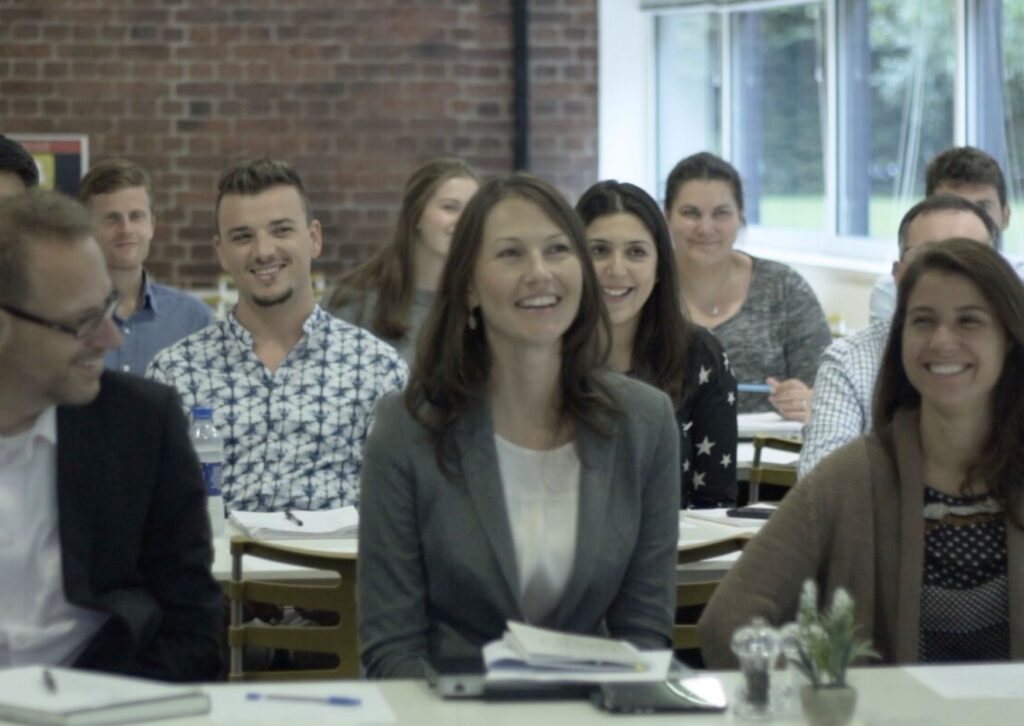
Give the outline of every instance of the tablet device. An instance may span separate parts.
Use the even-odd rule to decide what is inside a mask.
[[[738,518],[761,519],[768,519],[775,509],[773,508],[754,506],[748,506],[744,507],[733,508],[726,511],[728,517]]]
[[[682,711],[705,712],[723,712],[728,704],[720,680],[710,676],[687,677],[653,682],[610,683],[601,685],[600,689],[592,694],[592,702],[600,709],[616,713],[649,713]]]
[[[482,658],[478,656],[472,657],[428,657],[423,658],[428,686],[443,698],[449,699],[460,698],[479,698],[483,696],[485,672]]]

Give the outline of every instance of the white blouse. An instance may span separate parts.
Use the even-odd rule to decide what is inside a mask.
[[[538,623],[555,610],[566,589],[572,569],[576,546],[580,469],[580,463],[574,441],[553,450],[540,451],[521,447],[495,435],[499,470],[512,533],[519,576],[520,608],[528,623]]]

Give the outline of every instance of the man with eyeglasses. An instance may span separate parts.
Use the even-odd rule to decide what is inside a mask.
[[[32,190],[0,202],[0,667],[27,664],[63,665],[171,680],[206,680],[219,673],[220,592],[209,571],[212,555],[203,484],[179,400],[173,390],[141,378],[104,371],[103,354],[122,342],[111,317],[119,299],[92,234],[89,214],[80,204],[57,193]]]

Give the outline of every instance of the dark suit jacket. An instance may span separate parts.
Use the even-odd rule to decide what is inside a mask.
[[[358,590],[363,665],[369,677],[422,677],[421,656],[462,656],[478,654],[482,644],[501,637],[508,619],[523,620],[519,604],[517,564],[499,471],[490,409],[481,401],[456,423],[457,475],[449,479],[437,466],[434,449],[425,429],[408,414],[400,392],[382,399],[363,455]],[[577,431],[577,450],[581,463],[577,542],[572,573],[562,602],[541,626],[568,632],[612,635],[651,648],[670,648],[674,601],[680,489],[679,440],[671,403],[665,394],[637,381],[609,373],[605,380],[623,415],[612,421],[610,437],[581,424]]]
[[[57,492],[64,588],[67,599],[73,604],[111,615],[74,664],[78,667],[176,681],[214,679],[220,669],[221,594],[211,574],[212,548],[201,474],[178,398],[172,389],[134,376],[108,372],[102,378],[100,395],[87,406],[57,408]]]

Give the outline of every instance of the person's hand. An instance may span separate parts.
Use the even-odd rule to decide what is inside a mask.
[[[766,381],[773,388],[768,400],[783,418],[807,423],[810,419],[813,390],[801,381],[797,379],[788,379],[781,382],[769,376]]]

